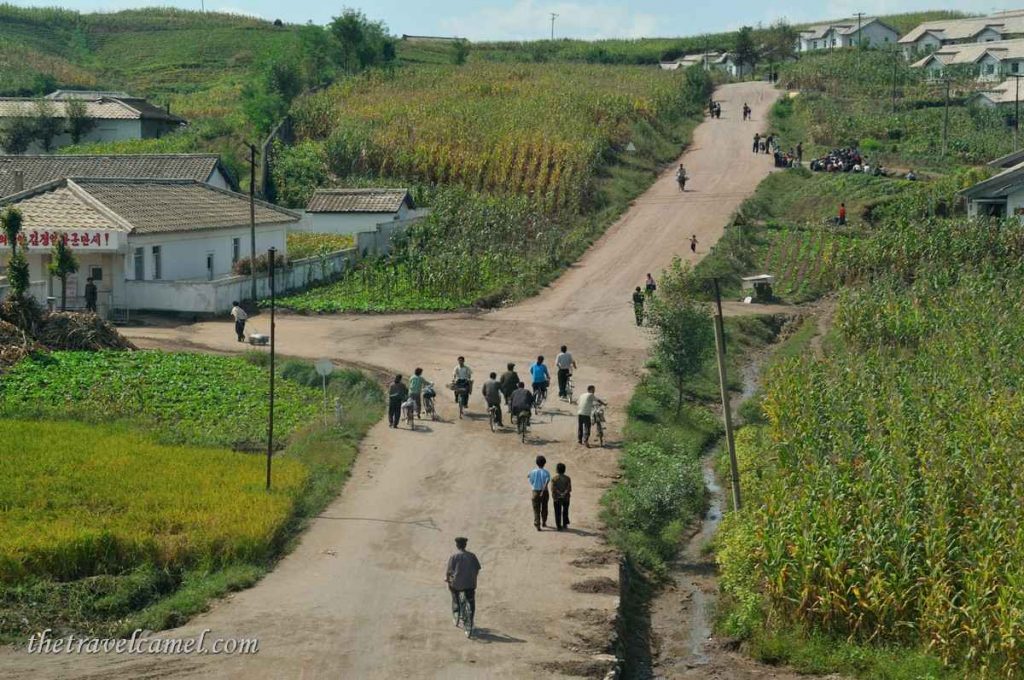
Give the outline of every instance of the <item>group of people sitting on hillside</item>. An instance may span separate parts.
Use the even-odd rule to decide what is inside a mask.
[[[856,147],[836,148],[824,156],[811,161],[810,170],[817,172],[848,172],[869,174],[875,176],[882,176],[888,174],[886,170],[878,165],[872,166]]]

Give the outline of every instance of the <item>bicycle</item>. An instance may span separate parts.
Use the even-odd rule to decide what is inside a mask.
[[[438,418],[434,404],[434,399],[436,395],[432,388],[424,391],[422,395],[423,403],[423,407],[426,414],[432,421],[436,421]]]
[[[415,402],[410,401],[403,405],[403,409],[406,421],[409,426],[410,430],[415,430]]]
[[[458,611],[454,614],[456,628],[461,623],[465,631],[467,639],[473,636],[474,625],[474,614],[467,597],[465,591],[458,591]]]
[[[541,407],[546,398],[547,388],[545,387],[536,387],[534,395],[534,412],[539,416]]]
[[[566,391],[567,401],[571,404],[573,399],[574,389],[574,384],[573,375],[571,372],[568,376],[566,386]]]
[[[604,406],[598,405],[595,408],[592,414],[592,425],[596,432],[600,446],[603,447],[604,443],[604,431],[605,419]],[[589,437],[588,439],[588,446],[589,444]]]
[[[488,408],[489,422],[490,428],[492,432],[495,432],[498,427],[498,421],[500,413],[500,405],[490,405]]]
[[[459,417],[461,420],[464,416],[464,412],[468,402],[468,398],[472,388],[472,382],[464,381],[461,380],[453,383],[452,388],[455,394],[456,400],[458,404]]]
[[[526,439],[530,423],[530,411],[527,410],[520,413],[516,418],[517,431],[520,437],[522,443],[526,444]]]

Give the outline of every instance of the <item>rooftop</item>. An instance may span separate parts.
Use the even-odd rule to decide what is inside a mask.
[[[2,200],[2,204],[16,205],[23,214],[27,228],[67,231],[79,229],[102,229],[138,234],[192,232],[249,225],[249,200],[247,196],[187,179],[91,178],[67,178],[41,185]],[[299,214],[257,200],[255,213],[256,225],[298,222]]]
[[[104,120],[160,120],[176,123],[183,123],[187,121],[142,99],[134,98],[122,98],[103,96],[91,99],[75,96],[69,96],[61,99],[44,98],[40,99],[13,97],[0,97],[0,118],[31,117],[38,114],[40,102],[45,102],[54,117],[67,117],[67,106],[69,101],[75,99],[85,101],[86,115],[90,118]]]
[[[141,154],[130,155],[0,155],[0,198],[16,193],[15,172],[20,171],[23,176],[22,189],[29,188],[68,177],[116,178],[144,178],[187,179],[205,182],[220,165],[219,157],[214,154]]]
[[[972,64],[978,62],[987,52],[1000,61],[1008,59],[1024,59],[1024,39],[1016,39],[1012,40],[996,41],[977,43],[966,43],[943,46],[938,50],[914,63],[913,66],[918,67],[925,65],[934,58],[945,65],[954,64]]]
[[[910,44],[916,42],[926,33],[933,33],[945,40],[969,40],[990,26],[1002,34],[1019,34],[1024,33],[1024,10],[1012,10],[981,17],[940,20],[922,23],[901,38],[899,42],[903,44]]]
[[[404,202],[410,208],[414,207],[412,199],[407,189],[397,188],[367,188],[363,189],[316,189],[305,210],[314,213],[393,213],[398,211]]]
[[[829,31],[834,29],[838,33],[844,35],[850,35],[855,34],[858,30],[858,25],[861,30],[872,22],[878,22],[885,26],[888,26],[875,17],[861,17],[859,24],[857,18],[849,19],[843,19],[828,23],[823,23],[810,26],[804,29],[800,30],[801,37],[807,39],[822,39]]]
[[[1019,163],[990,178],[961,191],[960,193],[969,198],[983,197],[988,198],[999,198],[1004,197],[1016,190],[1019,190],[1024,183],[1024,163]]]

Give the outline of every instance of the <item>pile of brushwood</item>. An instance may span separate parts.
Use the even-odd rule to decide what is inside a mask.
[[[29,354],[50,350],[70,350],[135,349],[134,345],[117,331],[114,326],[93,313],[44,312],[31,297],[10,295],[0,303],[0,367],[12,365]]]

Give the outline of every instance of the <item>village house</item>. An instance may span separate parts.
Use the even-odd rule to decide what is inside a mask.
[[[714,69],[722,71],[733,77],[739,78],[748,75],[753,71],[749,64],[740,64],[733,53],[708,52],[682,56],[673,61],[659,63],[661,70],[674,71],[680,69],[684,69],[694,66],[703,66],[706,71]]]
[[[1010,79],[1001,82],[989,88],[975,92],[967,98],[968,105],[976,105],[989,108],[1012,106],[1018,101],[1018,97],[1024,97],[1024,91],[1020,91],[1017,79]]]
[[[39,185],[68,177],[190,179],[222,189],[238,190],[237,183],[221,162],[217,154],[149,154],[127,155],[54,155],[0,155],[0,199]]]
[[[1005,169],[997,175],[976,184],[960,192],[967,202],[968,215],[973,218],[992,217],[1000,219],[1013,216],[1024,222],[1024,161]],[[1003,164],[1013,156],[1021,156],[1022,151],[992,162]]]
[[[900,39],[897,31],[877,18],[869,17],[862,17],[859,22],[856,18],[814,25],[800,31],[796,48],[798,53],[804,53],[830,49],[853,47],[859,46],[878,47],[894,44]]]
[[[73,100],[83,101],[85,105],[85,116],[93,122],[92,127],[85,131],[80,139],[81,143],[157,138],[161,137],[185,124],[185,120],[140,98],[123,93],[80,91],[57,91],[41,99],[4,97],[0,101],[0,126],[13,119],[32,119],[40,114],[40,102],[52,117],[67,119],[68,103]],[[57,149],[72,143],[70,132],[65,128],[53,138],[52,148]],[[34,153],[45,152],[39,141],[34,141],[27,151]]]
[[[415,217],[415,205],[408,189],[380,188],[360,188],[356,189],[317,189],[308,203],[301,223],[295,226],[295,230],[319,233],[348,234],[372,230],[379,224],[395,221],[401,221]]]
[[[979,43],[964,43],[945,46],[913,63],[912,67],[925,69],[930,77],[939,79],[950,66],[966,68],[976,73],[979,81],[997,81],[1009,74],[1024,74],[1024,39]]]
[[[73,308],[83,308],[85,279],[92,278],[99,289],[99,313],[106,317],[119,310],[151,310],[197,312],[221,312],[229,308],[232,294],[240,297],[247,289],[249,279],[232,275],[235,262],[250,255],[250,197],[192,179],[62,178],[1,199],[0,207],[11,206],[21,211],[24,219],[22,237],[30,267],[31,294],[41,303],[60,294],[60,282],[49,275],[47,268],[56,239],[65,237],[79,263],[79,272],[68,277],[67,294]],[[284,257],[287,253],[287,230],[301,215],[258,200],[255,207],[256,254],[264,254],[272,246]],[[11,250],[4,237],[0,241],[0,298],[6,293],[3,272]]]
[[[929,54],[949,45],[1003,41],[1024,37],[1024,10],[1010,10],[982,17],[974,17],[959,19],[949,19],[926,22],[921,24],[899,39],[899,44],[908,58]]]

